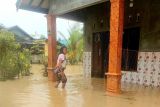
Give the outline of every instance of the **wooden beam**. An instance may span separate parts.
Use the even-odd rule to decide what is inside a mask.
[[[53,70],[56,64],[57,59],[56,56],[56,16],[49,14],[47,16],[47,23],[48,37],[48,69],[47,67],[48,71],[48,77],[50,81],[55,81],[55,76],[53,72]]]

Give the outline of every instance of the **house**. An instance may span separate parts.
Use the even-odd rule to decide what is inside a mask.
[[[34,40],[31,36],[18,26],[15,26],[8,28],[8,30],[14,33],[16,41],[19,42],[19,43],[25,45],[23,44],[31,45],[32,44]]]
[[[32,55],[31,62],[32,63],[42,63],[43,61],[43,53],[39,51],[42,50],[42,51],[44,50],[44,46],[45,46],[43,42],[46,40],[40,39],[35,39],[31,37],[31,36],[18,26],[14,26],[7,29],[12,32],[13,33],[14,33],[16,41],[19,43],[20,43],[20,44],[22,48],[26,48],[30,49]],[[37,50],[33,47],[38,47],[38,48]],[[33,48],[35,49],[32,49]]]
[[[51,72],[56,61],[56,25],[56,17],[61,17],[74,20],[76,21],[80,21],[84,23],[84,38],[85,42],[84,51],[84,71],[87,76],[94,77],[106,77],[106,91],[114,93],[119,93],[121,89],[121,82],[126,82],[139,84],[143,85],[148,86],[160,87],[160,23],[160,0],[96,0],[35,0],[17,0],[17,8],[38,12],[46,14],[47,19],[48,31],[49,50],[48,54],[49,58],[48,63],[48,67],[49,79],[53,80]]]

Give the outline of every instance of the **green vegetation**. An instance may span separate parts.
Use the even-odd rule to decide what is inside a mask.
[[[77,63],[82,61],[83,49],[83,33],[82,29],[79,24],[76,24],[68,30],[70,36],[69,39],[66,39],[64,35],[62,34],[64,33],[59,32],[59,33],[67,42],[68,53],[67,57],[71,65],[72,64],[77,64]]]
[[[30,74],[29,69],[30,71],[30,54],[29,50],[25,49],[22,49],[20,45],[15,41],[14,34],[6,30],[2,29],[0,31],[0,80],[13,79],[18,76],[19,77],[20,75],[25,76],[23,75],[28,75]]]
[[[40,54],[44,55],[44,51],[45,39],[41,39],[43,40],[35,40],[33,43],[33,45],[30,50],[31,50],[31,54],[35,54],[36,55]]]

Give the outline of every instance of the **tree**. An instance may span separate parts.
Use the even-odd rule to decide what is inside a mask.
[[[81,29],[79,24],[75,24],[74,26],[70,27],[70,29],[68,31],[70,36],[69,39],[66,38],[63,33],[59,32],[60,35],[67,41],[68,57],[69,61],[71,64],[75,64],[80,61],[82,61],[83,49],[83,34],[82,27]]]

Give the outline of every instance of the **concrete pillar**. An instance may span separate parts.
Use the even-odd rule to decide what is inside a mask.
[[[47,69],[48,73],[48,77],[50,81],[55,81],[55,76],[53,72],[53,68],[55,67],[57,57],[56,59],[56,16],[49,14],[45,17],[47,17],[47,24],[48,38],[48,67]]]
[[[106,88],[107,92],[116,93],[120,93],[121,87],[121,64],[122,48],[122,40],[123,28],[124,12],[124,0],[110,0],[111,4],[110,21],[110,37],[109,54],[109,69],[107,75],[107,83]]]

